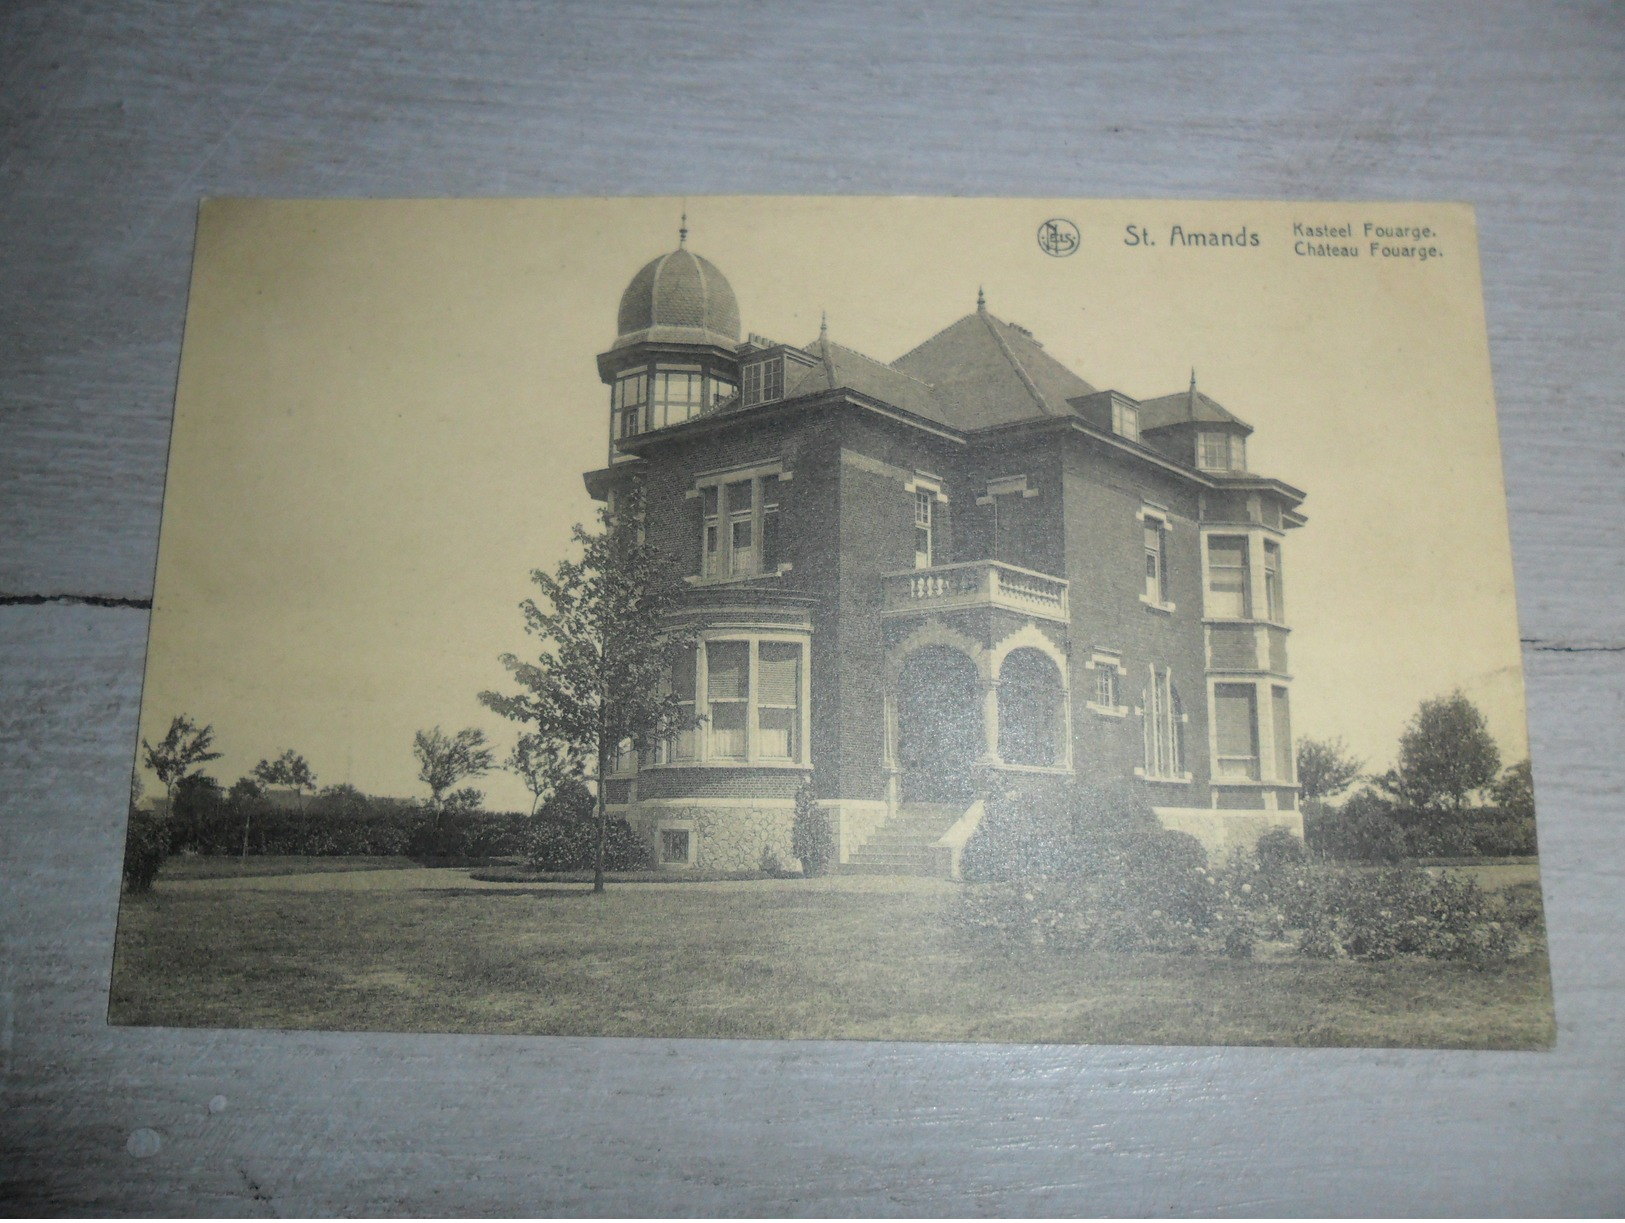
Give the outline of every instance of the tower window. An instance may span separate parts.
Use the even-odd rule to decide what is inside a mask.
[[[737,385],[729,380],[713,376],[709,379],[706,406],[707,412],[737,395],[738,391]]]
[[[631,437],[643,431],[643,413],[648,400],[648,374],[641,370],[634,373],[624,374],[616,380],[612,395],[612,434],[617,439]]]
[[[1245,436],[1220,431],[1204,431],[1197,435],[1197,453],[1198,465],[1202,470],[1221,471],[1246,471]]]
[[[697,368],[693,370],[658,370],[655,376],[654,395],[649,414],[649,428],[656,429],[679,423],[699,414],[702,409],[703,377]]]

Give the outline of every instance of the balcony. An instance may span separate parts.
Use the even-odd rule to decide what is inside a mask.
[[[986,560],[943,565],[888,574],[883,577],[883,615],[894,616],[983,607],[1001,608],[1032,617],[1069,623],[1068,581],[1000,562]]]

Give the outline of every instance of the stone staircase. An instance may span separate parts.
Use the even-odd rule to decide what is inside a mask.
[[[904,804],[853,852],[849,861],[838,868],[841,873],[948,876],[948,859],[945,851],[933,848],[937,842],[965,813],[965,804]]]

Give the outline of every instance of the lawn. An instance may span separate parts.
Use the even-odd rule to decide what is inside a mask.
[[[1536,956],[1486,970],[1453,963],[1407,961],[1367,964],[1305,960],[1280,950],[1247,962],[1174,956],[1063,955],[1039,948],[993,953],[967,942],[944,921],[958,886],[934,880],[864,876],[612,887],[602,896],[574,884],[523,885],[474,881],[466,870],[422,868],[174,879],[166,869],[153,893],[124,900],[115,955],[109,1020],[121,1024],[620,1035],[1127,1043],[1222,1043],[1529,1048],[1548,1045],[1553,1037],[1546,963]]]

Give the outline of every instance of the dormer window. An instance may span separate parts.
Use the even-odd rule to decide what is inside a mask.
[[[1245,438],[1241,435],[1218,431],[1204,431],[1197,435],[1197,453],[1198,465],[1202,470],[1219,471],[1246,471]]]
[[[1112,428],[1114,433],[1131,441],[1139,441],[1138,411],[1135,406],[1114,399],[1112,405]]]
[[[784,373],[783,356],[777,355],[745,365],[742,370],[743,388],[743,406],[748,407],[777,401],[783,397],[784,387]]]

